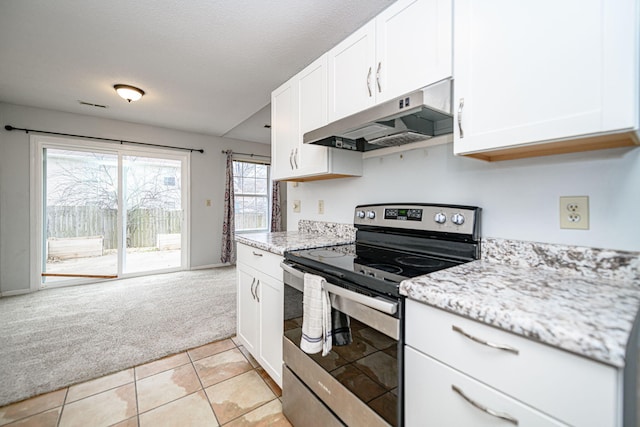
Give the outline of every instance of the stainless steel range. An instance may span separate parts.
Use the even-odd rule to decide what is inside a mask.
[[[286,252],[283,264],[285,288],[284,296],[283,385],[283,412],[295,426],[403,426],[403,379],[404,299],[399,293],[399,283],[403,280],[478,259],[480,255],[480,208],[468,206],[425,204],[378,204],[356,206],[353,225],[357,228],[355,244]],[[304,273],[322,276],[327,282],[325,289],[330,295],[332,315],[338,314],[348,321],[339,326],[347,330],[349,339],[345,342],[336,343],[327,355],[305,353],[300,347],[302,334]]]

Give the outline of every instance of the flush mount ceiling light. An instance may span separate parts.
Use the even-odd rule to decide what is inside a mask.
[[[138,88],[133,86],[121,84],[115,84],[114,88],[120,97],[121,97],[129,102],[134,101],[141,99],[145,92]]]

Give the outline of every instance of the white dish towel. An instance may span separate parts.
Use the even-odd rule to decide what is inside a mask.
[[[314,354],[322,351],[322,357],[330,352],[332,345],[331,328],[331,305],[328,292],[324,288],[326,281],[323,277],[311,274],[305,273],[304,278],[303,307],[303,314],[302,335],[300,347],[303,351],[310,354]]]

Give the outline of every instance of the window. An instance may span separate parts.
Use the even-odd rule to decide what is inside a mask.
[[[254,231],[268,231],[269,217],[269,165],[237,161],[233,161],[234,190],[235,198],[234,210],[235,232]]]

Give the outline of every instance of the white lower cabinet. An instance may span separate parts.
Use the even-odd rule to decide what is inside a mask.
[[[252,270],[241,264],[237,264],[237,271],[238,290],[237,295],[237,335],[247,350],[252,354],[256,354],[259,345],[258,324],[258,304],[253,291],[256,280]]]
[[[278,385],[282,386],[282,346],[283,324],[283,283],[281,279],[281,270],[279,265],[283,257],[238,243],[237,282],[238,287],[237,302],[237,335],[239,340]],[[280,272],[280,277],[273,277]]]
[[[517,419],[519,426],[573,425],[590,427],[622,427],[622,370],[552,347],[525,338],[409,299],[406,304],[405,399],[407,426],[442,425],[452,426],[515,425],[512,421],[496,417],[480,407]]]
[[[428,426],[469,427],[509,426],[532,427],[562,426],[566,425],[507,396],[407,346],[405,353],[405,361],[408,373],[405,383],[405,404],[409,409],[405,416],[406,426]]]
[[[260,362],[263,368],[269,373],[280,387],[282,384],[282,371],[283,357],[282,353],[283,327],[283,283],[267,276],[259,277],[256,289],[256,294],[259,300],[259,306],[258,325],[260,333],[260,344],[257,358]]]

